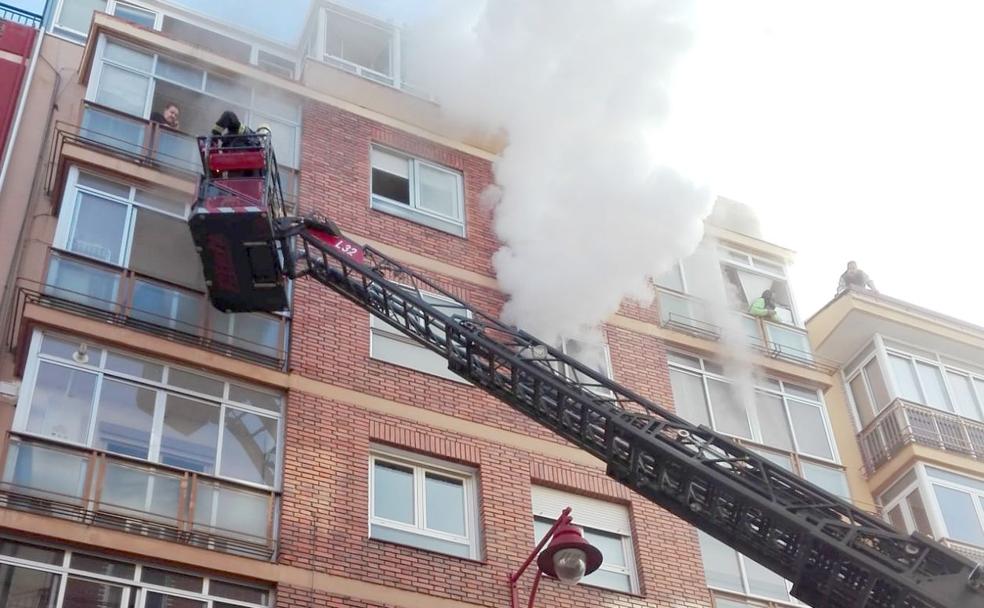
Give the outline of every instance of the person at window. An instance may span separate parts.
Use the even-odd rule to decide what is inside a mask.
[[[163,112],[153,112],[150,117],[151,121],[166,125],[174,129],[180,129],[180,110],[177,104],[173,102],[168,102],[164,107]]]
[[[874,283],[868,275],[863,270],[859,269],[855,261],[849,261],[846,270],[840,277],[837,292],[839,294],[847,290],[857,290],[862,291],[869,290],[877,295],[878,291]]]
[[[779,320],[776,310],[776,306],[772,290],[765,290],[760,297],[755,299],[749,306],[748,313],[755,317],[767,319],[773,321]]]

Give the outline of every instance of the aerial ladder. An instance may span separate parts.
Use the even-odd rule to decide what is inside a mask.
[[[445,359],[450,370],[606,463],[608,475],[656,504],[792,582],[792,596],[815,608],[984,608],[984,570],[981,565],[923,535],[902,533],[877,517],[812,484],[708,428],[691,423],[527,333],[484,314],[405,265],[375,249],[352,242],[326,217],[293,215],[285,203],[269,133],[199,138],[203,172],[189,224],[202,260],[211,302],[223,312],[282,311],[289,307],[289,281],[307,276],[335,291]],[[447,305],[428,302],[422,292],[438,293],[449,301]]]

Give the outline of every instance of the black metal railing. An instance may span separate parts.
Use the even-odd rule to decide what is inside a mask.
[[[0,20],[8,21],[38,29],[42,26],[44,9],[43,7],[41,13],[37,13],[13,6],[4,2],[0,2]]]

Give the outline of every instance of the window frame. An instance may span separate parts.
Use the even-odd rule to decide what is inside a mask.
[[[262,387],[134,354],[126,350],[105,346],[93,341],[56,332],[35,330],[32,336],[24,369],[22,385],[14,415],[12,429],[18,433],[84,449],[106,451],[95,446],[95,430],[99,412],[101,391],[107,379],[155,391],[155,404],[146,458],[122,455],[153,467],[157,465],[179,469],[265,491],[280,491],[282,487],[286,428],[284,412],[286,398]],[[96,386],[90,403],[88,427],[84,441],[51,438],[28,430],[28,426],[38,373],[42,362],[97,375]],[[168,394],[206,404],[218,408],[217,438],[214,453],[214,472],[208,473],[161,462],[161,441]],[[270,485],[223,474],[222,469],[223,442],[226,431],[227,412],[231,409],[275,420],[277,424],[276,443],[273,481]],[[40,353],[45,335],[57,340],[83,344],[100,350],[99,361],[80,362],[66,360],[55,355]],[[129,359],[146,362],[163,367],[161,381],[144,378],[107,368],[106,361],[110,352]],[[223,384],[223,393],[221,397],[168,383],[169,370],[185,371]],[[230,399],[230,392],[234,385],[281,399],[279,412]]]
[[[399,544],[452,557],[463,557],[429,547],[412,545],[374,537],[372,533],[372,525],[380,526],[401,532],[466,546],[469,552],[463,559],[478,560],[481,552],[481,532],[478,504],[479,473],[477,469],[375,443],[370,447],[368,477],[367,538],[383,542]],[[414,525],[376,516],[374,490],[376,462],[381,462],[413,470],[413,497]],[[430,473],[462,482],[464,499],[463,504],[464,511],[465,535],[459,536],[426,527],[426,473]]]
[[[208,83],[210,77],[225,81],[227,77],[205,66],[189,66],[203,73],[198,88],[193,88],[187,83],[180,82],[160,74],[157,67],[161,59],[183,65],[189,65],[187,62],[158,51],[141,47],[130,42],[108,37],[101,33],[97,41],[90,74],[84,96],[85,101],[100,105],[97,100],[103,68],[107,65],[148,79],[143,113],[139,116],[113,109],[145,121],[149,120],[155,99],[158,81],[196,95],[232,105],[245,111],[240,117],[246,125],[265,121],[273,121],[292,129],[291,159],[279,158],[278,162],[284,168],[299,172],[300,164],[300,145],[303,110],[301,100],[294,100],[292,107],[296,112],[291,116],[271,112],[269,108],[262,106],[264,91],[261,83],[246,80],[243,85],[249,90],[248,100],[236,99],[219,95],[210,90]],[[149,72],[106,57],[106,49],[110,44],[122,47],[151,57]]]
[[[702,531],[698,531],[699,535],[707,536],[713,542],[719,543],[735,555],[739,578],[742,589],[738,591],[714,585],[705,580],[709,589],[723,593],[742,596],[749,599],[772,604],[778,602],[789,605],[800,605],[792,595],[793,583],[774,573],[777,577],[785,582],[787,598],[783,599],[751,593],[751,586],[749,581],[747,561],[755,561]],[[701,556],[702,566],[706,568],[704,561],[703,550],[698,540],[698,545]]]
[[[531,523],[534,533],[533,544],[538,543],[541,539],[536,530],[536,521],[551,527],[565,506],[571,506],[575,525],[589,531],[619,537],[625,566],[613,566],[603,561],[599,570],[626,576],[629,580],[630,590],[619,589],[584,581],[581,584],[611,592],[633,594],[637,595],[641,593],[641,579],[635,553],[636,549],[632,526],[632,512],[628,505],[607,500],[579,495],[570,490],[550,487],[534,483],[531,487]],[[600,513],[599,509],[618,510],[620,518],[624,513],[624,529],[607,521],[605,515]],[[538,502],[538,491],[542,496]]]
[[[439,359],[443,364],[444,360],[441,356],[418,343],[390,325],[384,320],[369,312],[369,358],[384,363],[397,366],[471,386],[470,382],[449,370],[446,365],[438,367],[444,373],[437,373],[416,361],[410,362],[399,362],[379,356],[376,351],[380,346],[374,342],[378,339],[391,340],[419,349],[418,356],[430,358],[435,362]],[[429,303],[439,306],[450,305],[456,308],[462,307],[468,318],[472,317],[471,311],[453,299],[437,293],[420,291],[419,294]],[[404,284],[398,284],[405,289],[414,291],[414,287]]]
[[[603,357],[603,361],[605,368],[602,374],[608,379],[614,381],[614,371],[612,365],[610,347],[606,338],[603,336],[600,344],[596,344],[586,341],[573,338],[561,337],[559,349],[563,354],[576,360],[591,369],[591,365],[584,363],[568,352],[568,343],[573,341],[584,344],[591,348],[598,347],[602,349]],[[567,378],[575,382],[581,382],[581,380],[577,377],[579,373],[574,368],[567,364],[562,364],[562,374]],[[611,397],[615,394],[606,387],[601,386],[599,387],[586,387],[589,391],[603,397]]]
[[[405,219],[424,226],[463,238],[467,238],[465,189],[464,184],[464,174],[458,170],[373,142],[369,150],[369,187],[370,209]],[[409,200],[407,204],[378,194],[373,191],[373,173],[376,169],[372,161],[373,151],[406,160],[408,164]],[[457,217],[437,213],[420,206],[420,180],[418,176],[420,167],[426,167],[453,177],[455,181],[456,205]]]

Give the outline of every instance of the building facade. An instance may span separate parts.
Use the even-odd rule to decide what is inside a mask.
[[[851,428],[863,457],[863,469],[870,490],[885,517],[898,528],[928,535],[980,562],[984,560],[984,467],[981,463],[984,435],[984,329],[890,297],[866,291],[847,291],[837,296],[807,322],[815,350],[844,362],[835,377],[837,386],[827,401],[843,400],[851,415]]]
[[[399,28],[329,3],[313,3],[300,44],[286,46],[178,7],[150,0],[55,0],[45,13],[0,196],[3,346],[0,362],[0,560],[7,606],[171,606],[175,607],[428,606],[459,608],[508,605],[508,580],[565,505],[605,557],[603,567],[574,589],[544,581],[539,594],[544,606],[793,606],[787,583],[610,480],[599,462],[448,372],[441,359],[314,282],[296,281],[289,314],[226,314],[208,305],[200,265],[185,223],[200,169],[194,135],[205,132],[223,110],[233,109],[250,124],[270,124],[290,204],[334,218],[350,237],[393,256],[481,311],[495,316],[503,303],[490,263],[496,246],[490,210],[479,201],[504,142],[479,130],[465,139],[443,121],[438,106],[403,73]],[[838,495],[872,505],[845,402],[829,398],[839,385],[810,345],[785,275],[791,252],[735,230],[708,225],[712,270],[731,295],[725,319],[695,294],[696,276],[686,261],[658,281],[654,305],[627,304],[603,327],[604,345],[564,340],[565,352],[595,362],[617,382],[731,436]],[[742,313],[766,287],[781,295],[776,319],[762,321]],[[172,102],[181,109],[177,128],[152,119]],[[737,353],[751,371],[740,385],[727,369]],[[739,341],[722,338],[731,324],[741,328]]]

